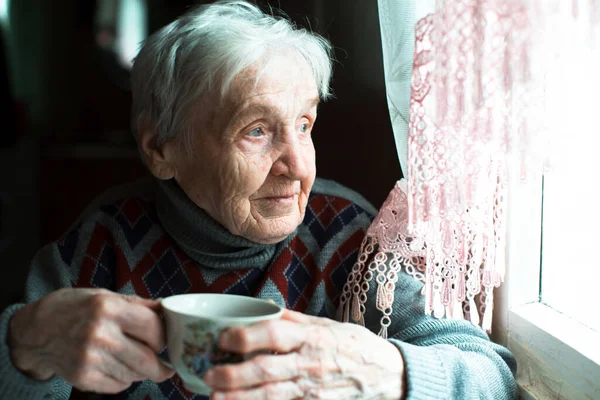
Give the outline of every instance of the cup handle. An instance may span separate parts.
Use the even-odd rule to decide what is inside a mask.
[[[172,363],[168,360],[167,356],[161,353],[162,354],[156,354],[157,357],[159,361],[168,367],[172,369],[175,369]]]
[[[168,367],[172,369],[175,369],[173,365],[165,354],[164,350],[157,354],[156,355],[159,361]],[[162,302],[160,308],[156,312],[159,317],[161,321],[161,324],[165,334],[166,335],[167,328],[166,325],[165,316],[162,307]]]

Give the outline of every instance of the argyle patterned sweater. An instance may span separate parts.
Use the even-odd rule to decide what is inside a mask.
[[[190,201],[174,181],[156,181],[146,180],[109,191],[92,204],[76,224],[59,241],[45,246],[35,257],[27,283],[25,303],[32,302],[59,288],[68,287],[78,288],[93,287],[150,298],[166,297],[174,294],[211,292],[236,294],[274,300],[282,306],[308,314],[334,318],[340,292],[357,257],[361,242],[376,210],[358,194],[334,182],[317,179],[310,196],[304,221],[291,236],[276,245],[260,245],[231,234]],[[397,284],[396,302],[389,333],[392,342],[398,346],[404,358],[408,385],[407,399],[444,399],[517,398],[513,375],[515,368],[514,358],[506,349],[490,342],[480,328],[463,321],[437,320],[423,314],[422,284],[403,272]],[[6,339],[9,319],[24,303],[7,308],[0,318],[0,399],[67,399],[72,388],[59,376],[43,382],[30,379],[12,365]],[[185,390],[179,377],[175,377],[159,384],[148,381],[135,383],[121,394],[98,396],[102,399],[154,400],[206,399]],[[368,304],[366,326],[376,333],[379,328],[379,317],[372,301]]]

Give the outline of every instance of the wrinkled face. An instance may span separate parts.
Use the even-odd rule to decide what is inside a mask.
[[[311,132],[317,116],[318,91],[313,73],[305,61],[294,55],[287,54],[271,57],[257,80],[257,68],[251,67],[241,73],[233,82],[222,108],[201,101],[193,111],[195,115],[191,155],[186,155],[184,150],[174,159],[175,179],[191,200],[234,234],[259,243],[276,243],[291,234],[302,221],[310,191],[315,178],[315,154]]]

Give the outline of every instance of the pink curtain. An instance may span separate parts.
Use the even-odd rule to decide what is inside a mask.
[[[556,101],[555,87],[568,84],[569,74],[561,80],[556,67],[577,74],[577,66],[560,52],[569,52],[569,43],[585,41],[580,61],[600,65],[593,49],[596,45],[600,15],[600,0],[460,0],[448,1],[438,0],[432,12],[419,18],[416,27],[407,142],[408,146],[407,178],[395,186],[365,237],[359,258],[344,289],[338,314],[339,320],[363,322],[369,285],[374,281],[377,288],[377,305],[381,313],[381,335],[386,337],[393,305],[395,283],[401,268],[424,283],[425,312],[436,317],[467,319],[489,331],[491,327],[494,289],[504,281],[505,259],[507,184],[512,173],[525,180],[528,174],[542,173],[542,164],[552,152],[551,142],[562,143],[569,132],[558,132],[548,124],[557,118],[551,104]],[[380,0],[380,6],[394,0]]]

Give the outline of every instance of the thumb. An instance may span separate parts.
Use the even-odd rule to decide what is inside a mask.
[[[287,309],[284,309],[281,319],[290,321],[302,324],[311,325],[321,325],[323,326],[331,324],[335,322],[327,318],[311,316],[298,312]]]
[[[159,362],[159,376],[157,380],[154,382],[158,383],[162,382],[173,377],[174,376],[176,372],[172,367],[165,364],[160,361]]]
[[[123,299],[128,302],[141,305],[150,308],[155,311],[159,311],[161,308],[161,304],[162,298],[155,299],[145,298],[135,295],[122,295]]]

